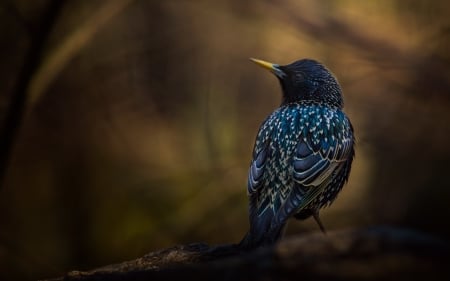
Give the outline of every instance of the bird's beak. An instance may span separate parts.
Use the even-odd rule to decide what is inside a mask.
[[[269,62],[258,59],[252,58],[250,58],[250,60],[262,67],[267,69],[273,73],[280,78],[281,78],[286,75],[285,74],[280,68],[281,67],[277,64],[274,64]]]

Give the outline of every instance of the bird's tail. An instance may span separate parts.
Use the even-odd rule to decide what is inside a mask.
[[[242,249],[246,250],[254,248],[253,246],[252,248],[252,241],[250,233],[250,231],[246,233],[242,240],[238,243],[238,247]]]
[[[257,248],[263,246],[267,245],[271,245],[277,242],[282,237],[284,230],[285,223],[279,224],[273,224],[273,215],[267,215],[260,217],[256,220],[250,220],[250,229],[238,245],[238,247],[244,250],[249,250]]]

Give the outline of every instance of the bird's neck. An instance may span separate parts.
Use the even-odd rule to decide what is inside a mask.
[[[310,106],[314,105],[321,106],[326,106],[332,109],[337,109],[342,110],[343,107],[341,103],[331,102],[327,102],[322,100],[316,99],[311,99],[293,98],[283,97],[282,101],[281,106],[283,106],[291,104],[295,104],[303,106]]]

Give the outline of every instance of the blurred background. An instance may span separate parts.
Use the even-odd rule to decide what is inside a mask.
[[[282,100],[276,77],[248,61],[249,56],[284,65],[301,58],[313,58],[322,62],[337,75],[344,92],[345,110],[354,125],[357,139],[356,156],[349,182],[331,207],[322,211],[322,219],[328,230],[377,225],[394,225],[423,231],[444,239],[449,236],[450,160],[450,2],[442,0],[348,1],[175,0],[157,1],[145,0],[83,1],[64,1],[53,23],[48,24],[49,34],[44,42],[42,59],[27,86],[26,112],[16,137],[0,192],[0,280],[53,278],[69,270],[85,269],[135,258],[151,251],[179,244],[202,241],[210,244],[239,242],[248,228],[246,186],[247,172],[256,131],[263,120]],[[46,18],[56,1],[3,0],[0,4],[0,120],[2,129],[17,84],[25,83],[19,74]],[[291,221],[287,235],[319,231],[313,220]]]

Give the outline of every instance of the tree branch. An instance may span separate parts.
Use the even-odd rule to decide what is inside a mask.
[[[450,260],[450,248],[448,243],[421,233],[402,229],[383,227],[365,229],[354,229],[332,232],[326,236],[321,233],[308,234],[285,239],[276,246],[263,248],[250,252],[241,252],[236,245],[210,246],[200,243],[178,246],[147,254],[141,258],[84,272],[74,270],[63,277],[49,280],[55,281],[70,280],[198,280],[349,280],[400,280],[408,279],[444,280],[450,276],[448,265]]]

